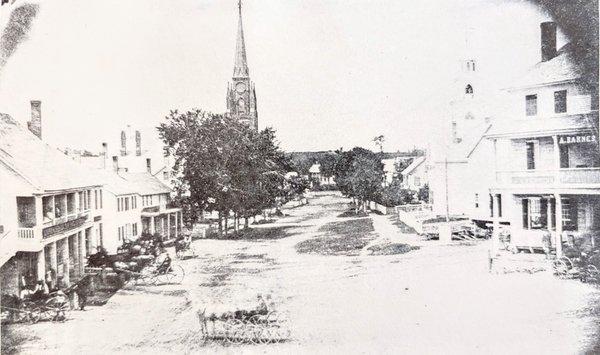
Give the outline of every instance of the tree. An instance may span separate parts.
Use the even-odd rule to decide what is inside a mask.
[[[177,201],[189,209],[189,223],[197,221],[202,211],[217,211],[219,215],[219,227],[221,232],[223,220],[226,235],[228,231],[228,215],[234,213],[234,227],[237,231],[239,218],[245,218],[247,227],[248,217],[258,214],[263,209],[274,205],[283,192],[283,177],[286,166],[285,158],[275,142],[275,133],[271,128],[258,132],[233,118],[197,110],[183,113],[172,110],[158,129],[161,138],[165,143],[165,152],[175,157],[174,170],[178,172],[182,178],[176,183]]]
[[[336,182],[340,191],[346,195],[357,199],[358,210],[362,208],[366,210],[366,202],[369,200],[374,200],[378,195],[384,175],[383,164],[378,154],[364,148],[356,147],[349,151],[338,151],[339,158],[335,166],[335,170]]]

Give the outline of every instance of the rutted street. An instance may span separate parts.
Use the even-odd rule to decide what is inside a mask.
[[[418,236],[402,234],[387,216],[372,214],[368,217],[339,217],[348,207],[348,200],[334,194],[313,197],[308,205],[283,211],[287,216],[256,228],[281,228],[284,238],[268,240],[199,240],[194,243],[200,257],[177,262],[185,268],[186,276],[182,284],[150,287],[128,286],[114,295],[105,306],[70,312],[70,319],[63,323],[44,322],[3,326],[3,338],[9,335],[19,352],[28,354],[51,353],[239,353],[397,353],[401,352],[444,353],[451,349],[455,353],[576,353],[591,350],[597,337],[599,290],[580,282],[560,280],[547,273],[495,275],[488,272],[487,243],[442,245],[433,241],[422,241]],[[203,343],[195,311],[206,309],[207,313],[219,313],[255,307],[258,294],[271,297],[273,308],[288,315],[293,340],[278,344],[256,345],[224,345],[214,342]],[[363,245],[361,249],[335,255],[297,252],[297,244],[317,238],[337,238],[336,229],[325,230],[334,222],[348,223],[361,219],[374,231],[364,233],[357,245]],[[394,255],[371,255],[369,248],[383,243],[400,243],[421,247]]]

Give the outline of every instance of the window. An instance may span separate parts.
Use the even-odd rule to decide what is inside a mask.
[[[126,134],[123,130],[121,133],[121,156],[125,156],[127,152],[126,141]]]
[[[536,145],[535,142],[526,142],[526,148],[527,168],[528,170],[532,170],[535,169],[535,149]]]
[[[502,195],[498,194],[500,195],[497,195],[498,211],[498,217],[502,217]]]
[[[150,158],[146,158],[146,166],[147,172],[151,173],[152,169],[151,171],[151,160]]]
[[[133,236],[137,236],[137,223],[134,223],[132,226]]]
[[[554,97],[555,113],[566,113],[567,111],[567,91],[565,90],[560,90],[562,91],[558,91],[554,92]]]
[[[126,197],[124,201],[125,201],[125,211],[129,210],[129,205],[130,197]]]
[[[91,207],[91,190],[88,190],[87,193],[87,209],[89,210]]]
[[[473,94],[473,89],[472,85],[468,84],[465,89],[465,94]]]
[[[569,145],[565,144],[559,146],[560,160],[560,168],[569,168],[570,164],[569,163]]]
[[[100,209],[104,208],[103,207],[103,190],[99,190],[99,201]]]
[[[539,198],[530,198],[528,199],[523,199],[522,203],[523,229],[542,229],[547,227],[547,200]]]
[[[477,193],[475,193],[475,208],[479,208],[479,194]]]
[[[94,209],[98,209],[98,190],[94,190]]]
[[[568,231],[576,231],[578,228],[578,204],[576,199],[568,198],[564,198],[560,201],[562,201],[562,218],[563,230]]]
[[[169,175],[167,171],[164,171],[163,174],[163,178],[164,180],[168,180],[169,179]]]
[[[533,116],[537,115],[537,95],[533,94],[535,95],[528,95],[524,98],[526,98],[526,115],[529,116]]]

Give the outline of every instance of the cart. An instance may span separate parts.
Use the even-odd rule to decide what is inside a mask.
[[[229,344],[263,344],[283,342],[290,339],[291,333],[287,320],[278,312],[272,311],[263,313],[255,312],[250,312],[227,314],[220,317],[212,316],[206,317],[204,311],[198,313],[202,336],[205,341],[217,341]]]
[[[41,320],[62,321],[66,320],[66,315],[70,308],[69,300],[65,294],[61,292],[55,292],[36,299],[30,297],[22,300],[15,296],[9,300],[8,305],[1,306],[3,316],[3,320],[6,319],[12,322],[23,322],[36,323]]]
[[[152,267],[146,268],[139,272],[123,269],[114,269],[118,272],[124,273],[134,280],[136,285],[153,285],[176,284],[181,284],[185,276],[185,271],[180,265],[172,265],[167,268],[169,269],[162,270],[157,267]]]

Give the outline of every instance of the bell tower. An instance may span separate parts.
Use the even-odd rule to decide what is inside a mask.
[[[250,79],[247,61],[242,21],[241,0],[238,0],[238,16],[239,14],[237,37],[232,81],[228,84],[227,93],[227,115],[247,124],[258,131],[258,118],[256,96],[254,84]]]

